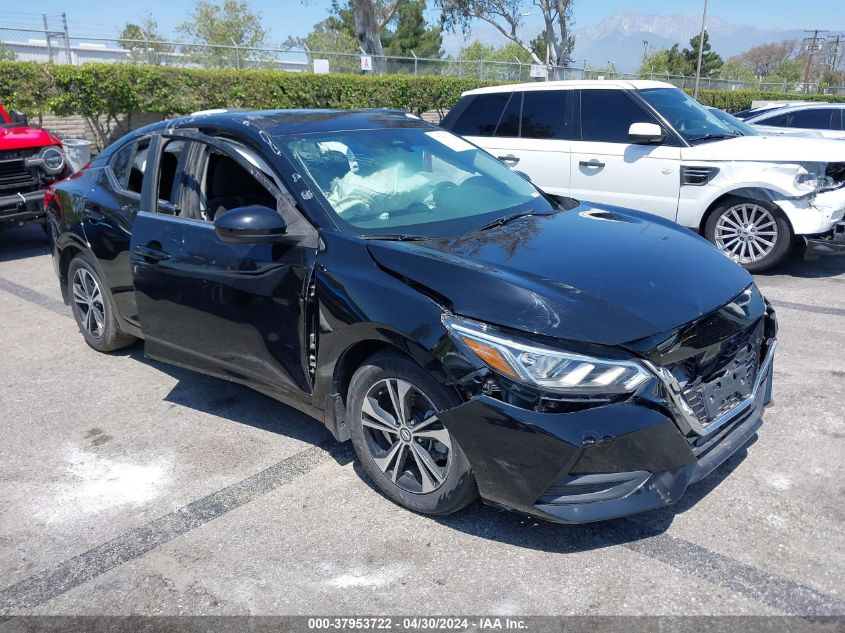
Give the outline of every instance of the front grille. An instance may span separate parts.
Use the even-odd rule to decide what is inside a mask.
[[[701,423],[705,426],[744,400],[752,391],[762,359],[763,323],[762,319],[725,340],[716,347],[682,361],[668,368],[680,385],[683,396]]]
[[[23,158],[9,158],[0,153],[0,190],[5,194],[21,191],[37,183],[37,179],[32,169],[26,167],[25,162]]]
[[[845,180],[845,162],[833,162],[827,164],[825,175],[831,178],[838,185],[842,184]]]

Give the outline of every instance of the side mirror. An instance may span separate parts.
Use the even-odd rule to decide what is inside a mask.
[[[655,144],[662,143],[665,138],[664,132],[659,125],[652,123],[639,122],[630,125],[628,135],[630,142],[638,144]]]
[[[222,241],[232,243],[259,243],[276,242],[285,236],[287,229],[285,221],[275,209],[260,205],[252,205],[235,208],[221,213],[215,217],[214,222],[215,232]]]
[[[22,112],[18,110],[12,110],[9,114],[12,123],[19,124],[23,126],[28,126],[28,117]]]

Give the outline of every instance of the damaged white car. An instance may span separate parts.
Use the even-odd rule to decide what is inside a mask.
[[[745,136],[728,126],[684,92],[667,83],[650,81],[562,81],[492,87],[466,92],[441,125],[477,144],[525,175],[550,194],[639,209],[663,216],[701,233],[724,253],[753,273],[767,269],[781,261],[801,239],[811,252],[845,252],[845,143],[822,139]]]

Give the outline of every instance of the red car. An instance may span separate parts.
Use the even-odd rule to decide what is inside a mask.
[[[0,103],[0,229],[21,225],[26,222],[44,223],[46,217],[43,202],[46,187],[53,182],[67,176],[71,171],[60,140],[49,132],[28,126],[27,117],[20,112],[13,110],[9,114]]]

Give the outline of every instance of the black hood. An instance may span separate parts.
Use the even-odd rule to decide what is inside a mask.
[[[495,229],[467,234],[454,238],[429,238],[417,242],[371,241],[367,243],[373,258],[385,269],[443,300],[456,314],[545,336],[604,345],[618,345],[673,330],[721,307],[752,282],[750,275],[701,237],[684,228],[656,216],[616,208],[583,204],[574,209],[549,216],[527,216]]]

